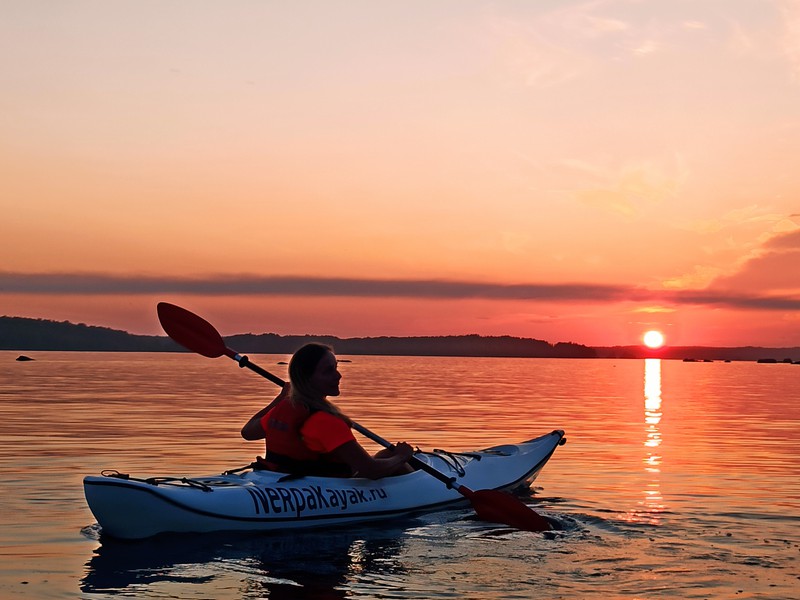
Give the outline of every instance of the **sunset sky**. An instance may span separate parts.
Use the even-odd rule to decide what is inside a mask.
[[[0,5],[0,314],[70,321],[162,335],[154,306],[162,300],[182,305],[210,320],[223,333],[328,334],[342,336],[482,334],[520,336],[593,345],[637,344],[646,329],[661,330],[668,345],[800,346],[800,0],[547,0],[261,1],[159,0],[81,1],[7,0]]]

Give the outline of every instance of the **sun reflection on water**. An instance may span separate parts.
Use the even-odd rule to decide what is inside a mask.
[[[644,409],[645,437],[644,445],[645,453],[643,460],[645,472],[649,475],[649,480],[644,490],[644,500],[640,503],[644,511],[639,515],[639,520],[657,526],[660,522],[660,516],[664,509],[663,498],[660,488],[660,478],[662,457],[659,451],[662,441],[659,425],[662,417],[661,376],[661,359],[645,359],[644,389],[645,405]]]

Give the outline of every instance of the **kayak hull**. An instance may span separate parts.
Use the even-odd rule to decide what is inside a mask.
[[[269,471],[257,470],[241,473],[192,478],[162,478],[136,479],[116,473],[84,477],[84,492],[88,505],[102,529],[102,535],[123,539],[141,539],[168,532],[266,531],[341,525],[387,519],[440,510],[468,502],[459,492],[421,470],[410,474],[373,480],[358,478],[292,477]],[[418,452],[415,456],[451,478],[455,487],[464,486],[473,490],[487,489],[508,490],[531,484],[557,448],[564,440],[564,431],[556,430],[549,434],[516,444],[503,445],[472,453],[459,454]]]

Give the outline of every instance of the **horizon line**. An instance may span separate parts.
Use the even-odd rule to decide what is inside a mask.
[[[387,339],[412,339],[475,337],[485,339],[492,339],[505,338],[540,342],[555,346],[561,344],[579,346],[591,349],[635,348],[656,354],[666,350],[693,349],[725,350],[748,349],[789,350],[800,349],[800,344],[793,346],[762,346],[749,344],[738,346],[678,345],[665,345],[657,349],[648,348],[643,344],[589,345],[571,341],[567,342],[563,341],[553,342],[537,338],[516,336],[510,334],[492,335],[487,335],[475,333],[458,334],[418,335],[407,336],[389,335],[343,337],[333,334],[310,333],[294,334],[280,334],[272,332],[264,332],[258,333],[249,332],[224,335],[221,337],[228,338],[243,336],[250,336],[254,337],[268,335],[283,338],[309,337],[320,338],[332,338],[342,341]],[[173,339],[167,334],[139,334],[103,325],[96,325],[84,323],[77,323],[67,320],[59,321],[54,319],[11,315],[0,315],[0,318],[21,319],[35,321],[42,321],[79,327],[106,329],[135,337],[151,337]]]

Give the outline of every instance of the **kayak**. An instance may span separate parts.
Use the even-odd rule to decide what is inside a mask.
[[[200,533],[230,531],[264,532],[281,530],[340,525],[401,517],[451,508],[468,503],[454,487],[465,486],[474,490],[516,490],[530,485],[558,447],[566,441],[562,429],[521,443],[497,446],[474,452],[454,453],[438,450],[414,453],[417,458],[452,479],[453,486],[446,485],[423,470],[403,475],[379,479],[296,476],[265,470],[249,469],[202,477],[152,477],[141,479],[113,471],[105,471],[99,476],[85,476],[84,492],[89,507],[101,528],[101,535],[121,539],[141,539],[164,533]]]

